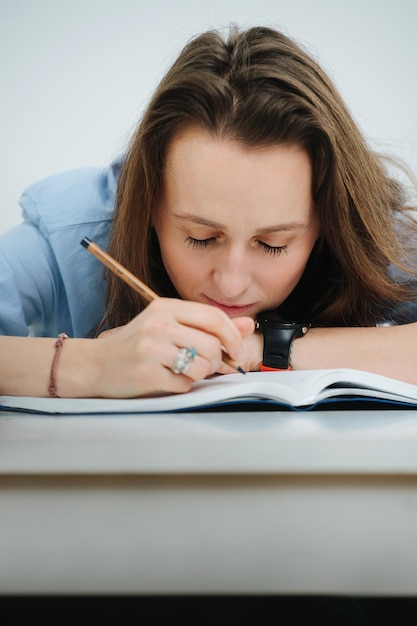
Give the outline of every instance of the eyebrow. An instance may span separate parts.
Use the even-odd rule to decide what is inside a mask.
[[[274,232],[301,230],[306,228],[309,224],[309,223],[297,221],[282,223],[272,225],[262,228],[257,231],[260,234],[264,234]],[[223,224],[216,222],[191,214],[179,214],[172,211],[172,215],[177,218],[184,221],[189,221],[193,223],[215,229],[224,230],[225,226]]]

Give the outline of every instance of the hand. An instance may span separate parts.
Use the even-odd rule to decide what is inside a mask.
[[[184,392],[190,389],[192,382],[203,379],[216,372],[228,372],[235,371],[222,363],[222,350],[239,362],[240,351],[247,360],[247,351],[242,340],[254,333],[254,321],[250,318],[244,317],[231,320],[223,311],[210,305],[173,299],[159,298],[149,304],[145,310],[125,326],[103,332],[100,336],[101,341],[95,341],[90,366],[95,372],[90,372],[95,395],[107,397],[130,397],[165,392]],[[198,352],[186,374],[173,374],[172,369],[180,347],[193,348]]]
[[[253,332],[249,334],[245,333],[245,329],[241,325],[243,320],[246,327],[247,319],[249,318],[235,318],[231,320],[242,334],[243,340],[239,352],[237,360],[240,366],[247,372],[260,370],[260,366],[263,356],[263,337],[261,333],[255,333]],[[225,374],[234,373],[236,370],[223,363],[217,373]]]

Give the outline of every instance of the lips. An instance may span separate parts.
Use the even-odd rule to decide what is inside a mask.
[[[227,304],[216,301],[205,295],[204,297],[210,305],[215,306],[220,309],[224,311],[229,317],[234,317],[246,314],[254,305],[254,303],[246,304],[245,305]]]

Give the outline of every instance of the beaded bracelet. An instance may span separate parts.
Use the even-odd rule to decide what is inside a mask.
[[[55,398],[59,397],[57,393],[56,382],[56,372],[58,360],[63,346],[64,340],[69,336],[65,333],[60,333],[57,340],[55,344],[55,352],[54,357],[52,363],[50,375],[50,383],[48,389],[50,396]]]

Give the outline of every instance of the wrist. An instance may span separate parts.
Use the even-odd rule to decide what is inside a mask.
[[[264,342],[263,340],[263,336],[261,332],[254,332],[251,338],[251,345],[254,348],[250,350],[251,355],[251,359],[249,364],[248,371],[260,371],[260,364],[262,363],[263,349]]]
[[[303,369],[307,369],[303,365],[304,361],[303,354],[304,356],[307,347],[307,343],[309,343],[309,338],[305,336],[305,340],[301,341],[301,338],[299,337],[293,339],[291,347],[291,369],[298,370]],[[311,330],[309,330],[308,335],[310,334]]]
[[[295,340],[305,336],[310,328],[310,324],[306,322],[284,322],[272,319],[265,315],[259,318],[256,328],[262,332],[264,344],[262,361],[259,368],[263,371],[276,370],[290,370],[294,368],[293,349],[293,345]]]
[[[71,398],[94,397],[100,397],[100,390],[97,389],[98,371],[95,365],[94,347],[97,340],[93,339],[77,339],[67,338],[60,354],[56,374],[56,386],[58,396]]]

